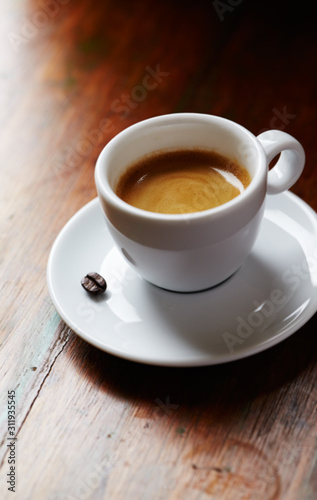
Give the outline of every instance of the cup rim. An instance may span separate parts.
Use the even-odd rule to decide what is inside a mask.
[[[212,115],[201,113],[171,113],[157,116],[142,120],[125,128],[113,137],[103,148],[98,157],[95,168],[95,181],[98,193],[105,200],[115,209],[133,216],[154,221],[163,221],[173,223],[186,220],[187,221],[202,220],[211,216],[219,216],[224,214],[247,202],[264,180],[267,182],[267,161],[265,153],[260,143],[254,134],[240,124],[226,118],[216,115]],[[252,144],[257,154],[257,163],[260,163],[247,188],[240,194],[231,200],[221,205],[205,210],[181,214],[166,214],[149,211],[135,207],[122,200],[114,191],[109,184],[104,170],[104,166],[108,153],[113,149],[130,134],[136,133],[149,125],[166,125],[170,122],[176,126],[189,120],[194,121],[204,121],[207,125],[209,121],[217,122],[223,126],[234,128],[244,134]]]

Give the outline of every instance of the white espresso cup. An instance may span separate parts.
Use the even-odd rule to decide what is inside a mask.
[[[95,172],[95,180],[100,203],[113,239],[122,254],[141,277],[153,284],[166,289],[179,292],[192,292],[199,291],[218,285],[236,272],[250,253],[259,231],[264,212],[266,195],[274,195],[290,188],[300,176],[305,162],[304,150],[299,142],[287,133],[277,130],[266,131],[257,137],[237,123],[217,116],[192,113],[179,113],[159,116],[145,120],[129,127],[118,134],[103,149],[97,161]],[[150,153],[180,150],[199,149],[216,152],[238,162],[247,169],[251,177],[251,182],[243,192],[233,199],[215,208],[187,214],[160,214],[136,208],[125,202],[116,195],[115,190],[119,179],[129,166]],[[269,171],[270,161],[281,152],[280,156],[274,167]]]

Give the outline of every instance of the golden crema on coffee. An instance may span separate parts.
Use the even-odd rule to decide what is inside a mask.
[[[202,211],[219,206],[231,200],[243,192],[250,182],[250,176],[247,170],[236,162],[215,152],[199,150],[178,150],[174,151],[154,153],[143,158],[129,167],[119,180],[115,190],[116,194],[124,201],[135,207],[148,211],[166,214],[183,214]]]

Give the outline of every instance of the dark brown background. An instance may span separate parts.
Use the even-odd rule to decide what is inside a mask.
[[[317,496],[316,439],[316,316],[291,338],[263,353],[228,365],[191,369],[167,369],[129,363],[99,351],[75,336],[59,318],[48,295],[45,275],[48,255],[54,240],[71,215],[96,196],[93,175],[96,158],[107,141],[122,129],[142,119],[164,113],[190,111],[218,114],[233,119],[257,134],[265,129],[279,128],[295,136],[304,146],[308,158],[304,173],[292,190],[316,210],[316,36],[314,8],[307,2],[196,1],[94,0],[2,0],[0,7],[0,44],[1,258],[1,468],[1,498],[12,498],[7,490],[7,390],[17,391],[17,452],[18,470],[16,499],[200,499],[313,499]],[[144,90],[145,75],[154,70],[162,72],[154,89]]]

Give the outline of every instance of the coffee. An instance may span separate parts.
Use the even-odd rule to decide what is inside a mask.
[[[155,153],[143,158],[129,167],[119,180],[115,190],[116,194],[124,201],[135,207],[148,211],[169,214],[182,214],[202,211],[219,206],[231,200],[243,192],[250,182],[250,175],[246,169],[235,161],[213,151],[207,151],[206,150],[181,150]]]

